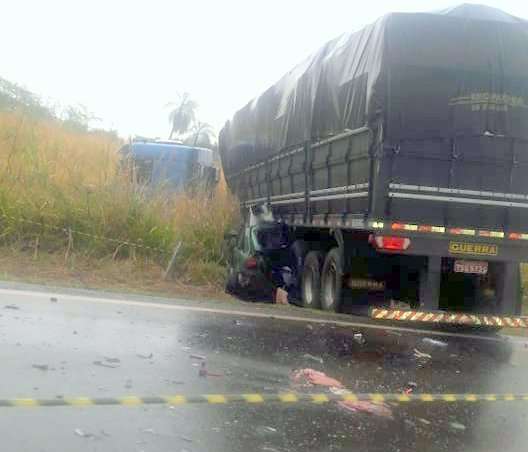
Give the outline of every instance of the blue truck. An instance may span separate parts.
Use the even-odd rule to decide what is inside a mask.
[[[217,170],[214,164],[214,152],[210,149],[185,145],[176,141],[165,141],[142,138],[137,138],[122,147],[120,151],[122,167],[128,171],[132,182],[146,187],[162,189],[172,192],[201,189],[210,190],[214,187],[217,179]]]

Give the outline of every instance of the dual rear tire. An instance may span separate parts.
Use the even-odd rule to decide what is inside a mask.
[[[301,299],[303,307],[315,309],[322,309],[326,311],[339,312],[341,307],[342,293],[343,268],[342,257],[340,249],[336,247],[330,250],[325,256],[321,251],[313,250],[308,252],[304,260],[303,269],[300,282],[301,288]]]

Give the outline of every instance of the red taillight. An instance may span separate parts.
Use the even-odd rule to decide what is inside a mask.
[[[245,260],[244,265],[246,269],[256,269],[258,264],[257,261],[258,260],[254,257],[253,256],[249,257]]]
[[[393,236],[374,236],[373,243],[375,244],[376,248],[389,251],[403,251],[408,249],[411,242],[409,238]]]

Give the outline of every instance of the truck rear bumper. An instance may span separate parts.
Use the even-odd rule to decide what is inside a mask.
[[[410,239],[410,247],[401,254],[429,256],[448,257],[463,259],[475,259],[491,261],[514,262],[526,262],[528,259],[528,244],[523,241],[514,241],[505,239],[501,240],[496,240],[488,238],[474,237],[441,236],[432,234],[428,235],[422,235],[397,231],[389,232],[376,232],[375,235],[386,235],[406,237]]]
[[[436,324],[445,324],[475,326],[489,326],[519,328],[528,328],[528,318],[513,316],[501,316],[481,314],[475,314],[433,311],[399,310],[393,309],[372,308],[369,313],[371,318],[381,320],[413,322]]]

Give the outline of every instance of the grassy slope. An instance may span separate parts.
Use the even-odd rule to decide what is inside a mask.
[[[128,183],[127,175],[120,172],[117,151],[122,143],[113,135],[103,132],[88,132],[71,128],[64,122],[51,118],[38,118],[26,112],[0,112],[0,161],[2,168],[0,175],[0,244],[14,250],[34,249],[38,241],[39,252],[64,255],[66,249],[83,259],[133,259],[134,265],[165,265],[176,242],[182,240],[184,245],[181,257],[181,275],[199,284],[219,283],[223,276],[222,239],[225,231],[235,219],[236,205],[225,187],[225,183],[221,183],[212,197],[200,196],[191,199],[184,195],[169,198],[155,193],[147,196],[144,191]],[[125,245],[100,238],[105,237],[141,244],[159,251]],[[73,230],[72,240],[68,239],[67,229]]]

